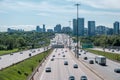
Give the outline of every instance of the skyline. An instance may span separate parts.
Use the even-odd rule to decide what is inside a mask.
[[[113,23],[120,20],[120,4],[119,6],[120,0],[104,0],[100,1],[94,0],[88,1],[90,0],[65,0],[61,1],[53,0],[16,0],[0,0],[0,31],[7,31],[8,26],[10,28],[14,27],[16,29],[23,29],[26,31],[35,29],[37,25],[40,25],[41,28],[42,24],[45,24],[47,29],[55,27],[56,24],[60,24],[63,26],[69,26],[69,21],[71,21],[75,18],[77,17],[76,14],[76,7],[74,4],[78,3],[82,4],[79,6],[79,17],[81,18],[85,18],[85,27],[89,26],[87,24],[88,21],[96,21],[96,26],[99,25],[103,25],[107,27],[113,28]],[[72,24],[71,27],[72,29]]]

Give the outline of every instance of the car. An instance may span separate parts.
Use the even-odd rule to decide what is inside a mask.
[[[86,52],[83,53],[86,54]]]
[[[10,53],[10,55],[13,55],[13,53]]]
[[[68,65],[68,61],[64,61],[64,65]]]
[[[116,68],[115,67],[114,72],[119,73],[120,73],[120,68]]]
[[[77,54],[82,55],[80,53]]]
[[[75,64],[74,63],[73,68],[78,68],[78,66],[79,65]]]
[[[89,58],[85,57],[84,56],[84,60],[87,60]]]
[[[20,52],[20,54],[23,54],[23,52]]]
[[[90,65],[91,64],[94,64],[94,61],[93,60],[89,60]]]
[[[47,72],[51,72],[51,67],[48,67],[44,70]]]
[[[81,76],[80,80],[88,80],[86,76]]]
[[[62,56],[65,57],[65,55]]]
[[[69,76],[69,80],[75,80],[75,77],[73,76]]]
[[[52,58],[51,61],[54,61],[54,58]]]
[[[79,51],[82,52],[82,50]]]
[[[114,50],[111,51],[114,52]]]
[[[55,55],[52,56],[55,57]]]
[[[29,55],[30,56],[32,56],[30,52]]]
[[[40,51],[40,49],[37,50]]]

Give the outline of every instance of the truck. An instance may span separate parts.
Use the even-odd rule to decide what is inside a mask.
[[[106,63],[106,57],[102,56],[96,56],[95,58],[95,62],[100,65],[104,65],[105,67]]]

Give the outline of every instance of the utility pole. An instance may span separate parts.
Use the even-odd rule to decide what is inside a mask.
[[[71,44],[70,39],[70,30],[69,33],[69,50],[70,48],[70,42]],[[69,21],[69,28],[71,25],[71,21]]]
[[[77,4],[74,5],[77,6],[77,49],[76,54],[77,58],[79,58],[79,54],[77,53],[79,53],[78,40],[78,23],[79,11],[78,12],[80,4],[77,3]]]

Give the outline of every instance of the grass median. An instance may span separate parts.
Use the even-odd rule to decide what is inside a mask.
[[[96,50],[87,49],[88,51],[95,54],[104,56],[108,58],[109,59],[120,62],[120,54],[113,53],[100,51]]]
[[[34,70],[40,63],[44,58],[50,54],[52,50],[48,50],[48,51],[42,53],[32,57],[23,61],[19,63],[4,69],[0,71],[0,80],[27,80],[27,78],[30,74],[31,76],[31,74]]]

